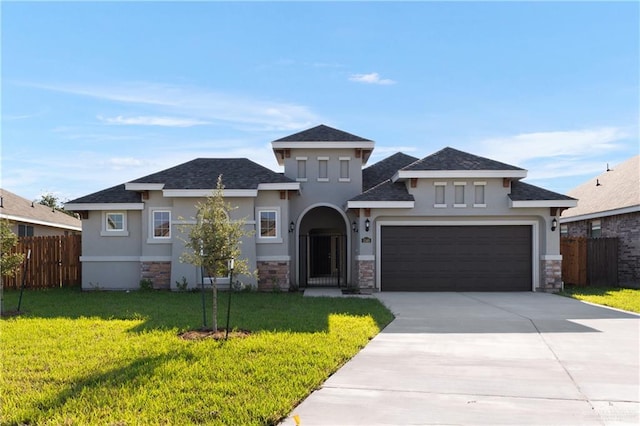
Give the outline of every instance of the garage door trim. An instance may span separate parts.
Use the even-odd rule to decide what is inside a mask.
[[[532,233],[531,238],[532,243],[531,254],[532,287],[530,291],[535,291],[537,285],[539,281],[539,266],[537,260],[539,257],[539,222],[535,220],[457,220],[438,221],[420,220],[413,221],[398,220],[377,220],[376,225],[376,281],[379,291],[383,291],[381,279],[381,227],[384,226],[484,226],[495,226],[526,225],[531,226]]]

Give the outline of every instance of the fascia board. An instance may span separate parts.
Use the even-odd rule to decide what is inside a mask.
[[[77,231],[81,231],[82,230],[81,226],[77,226],[51,222],[13,215],[4,214],[0,214],[0,219],[5,219],[11,221],[19,222],[28,223],[36,225],[41,225],[55,228],[59,228]]]
[[[207,197],[212,196],[214,189],[172,189],[168,190],[163,190],[163,197],[167,198],[171,197],[178,198],[186,198],[190,197],[194,198]],[[233,198],[244,197],[257,197],[258,189],[223,189],[223,197]]]
[[[69,203],[65,205],[65,209],[73,211],[114,210],[144,210],[144,203]]]
[[[125,190],[135,191],[158,190],[163,190],[165,183],[141,183],[129,182],[125,184]]]
[[[286,182],[284,183],[262,183],[258,185],[258,191],[263,190],[300,190],[300,182]]]
[[[550,207],[562,207],[569,208],[577,206],[577,200],[532,200],[514,201],[510,199],[509,204],[510,208],[527,208]]]
[[[373,149],[375,145],[373,141],[351,141],[347,142],[333,141],[327,141],[299,142],[292,141],[288,142],[272,142],[272,148],[275,149],[300,148],[315,149],[319,148],[330,149],[337,149],[344,148],[349,149],[354,148]]]
[[[631,213],[640,212],[640,205],[626,207],[607,211],[591,213],[573,216],[565,217],[560,216],[559,221],[561,223],[566,223],[599,218]]]
[[[469,179],[478,178],[524,178],[528,175],[526,170],[399,170],[392,179],[394,182],[399,179],[422,178],[465,178]]]
[[[348,201],[347,206],[348,209],[353,208],[414,208],[415,202],[413,201]]]

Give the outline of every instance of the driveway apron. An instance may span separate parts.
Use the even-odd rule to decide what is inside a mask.
[[[397,317],[359,353],[300,404],[282,424],[296,425],[293,416],[297,414],[301,426],[323,425],[640,425],[640,316],[545,293],[381,293],[376,295]]]

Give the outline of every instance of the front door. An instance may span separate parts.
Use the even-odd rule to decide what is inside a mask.
[[[332,260],[332,237],[327,235],[312,235],[310,241],[311,265],[310,272],[312,277],[322,277],[331,276],[333,263]]]

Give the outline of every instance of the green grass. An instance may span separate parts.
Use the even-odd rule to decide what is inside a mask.
[[[182,331],[202,326],[201,298],[199,293],[142,292],[84,292],[65,290],[26,291],[22,303],[23,316],[2,319],[0,339],[1,357],[0,396],[1,424],[137,425],[144,424],[231,424],[262,425],[275,424],[340,366],[354,355],[392,319],[392,315],[375,299],[354,299],[304,298],[299,294],[233,293],[231,323],[233,328],[252,330],[249,337],[232,339],[226,342],[213,340],[185,341],[177,336]],[[18,296],[17,291],[5,291],[5,310],[16,309]],[[226,313],[227,294],[220,294],[220,319],[223,326]],[[210,294],[206,306],[210,309]]]
[[[640,289],[629,289],[617,287],[599,287],[565,286],[564,291],[560,294],[581,300],[633,312],[640,313]]]

